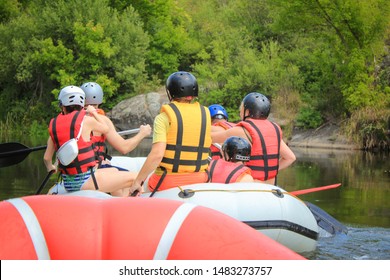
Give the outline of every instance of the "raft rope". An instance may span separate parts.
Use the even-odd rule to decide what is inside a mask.
[[[178,186],[181,192],[189,194],[193,194],[201,192],[259,192],[272,193],[280,197],[283,197],[283,195],[288,195],[292,196],[300,201],[305,204],[304,202],[294,195],[288,192],[284,192],[279,189],[265,190],[250,189],[246,190],[242,190],[222,189],[206,189],[196,190],[181,188],[183,187]]]
[[[46,241],[39,222],[33,210],[22,198],[18,198],[6,200],[10,203],[15,207],[21,216],[23,220],[30,235],[38,260],[50,260],[50,256]]]
[[[189,203],[185,203],[178,207],[169,221],[162,235],[153,258],[155,260],[166,260],[168,256],[175,238],[183,223],[190,213],[197,205]]]

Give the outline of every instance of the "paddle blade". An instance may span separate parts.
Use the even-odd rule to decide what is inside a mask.
[[[46,146],[42,146],[31,148],[28,147],[22,144],[14,142],[10,142],[8,143],[1,143],[0,146],[0,167],[5,167],[13,165],[21,162],[22,161],[33,151],[41,150],[46,149]]]
[[[319,227],[320,227],[329,233],[333,235],[341,233],[347,234],[349,232],[348,231],[347,227],[342,224],[337,220],[333,217],[317,206],[311,203],[307,202],[305,202],[305,203],[312,213],[316,220]]]
[[[0,146],[0,154],[1,154],[9,152],[21,150],[28,149],[30,148],[20,143],[14,142],[9,142],[7,143],[1,143]]]
[[[19,163],[23,161],[28,155],[28,153],[24,154],[22,154],[10,156],[4,157],[1,156],[0,159],[0,167],[5,167],[14,165]]]

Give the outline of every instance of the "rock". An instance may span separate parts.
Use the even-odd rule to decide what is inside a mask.
[[[340,129],[338,125],[329,123],[324,125],[317,129],[305,130],[294,129],[291,139],[288,141],[288,145],[292,147],[320,148],[339,149],[359,149],[357,146],[340,133]]]
[[[157,116],[160,111],[162,105],[169,103],[166,93],[151,92],[151,93],[144,94],[138,95],[129,99],[124,100],[117,104],[107,115],[112,121],[118,131],[126,130],[134,128],[138,128],[141,124],[148,124],[153,125],[154,118]]]

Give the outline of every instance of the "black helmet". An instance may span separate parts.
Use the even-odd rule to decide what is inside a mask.
[[[245,139],[240,137],[234,136],[233,136],[226,139],[222,146],[222,150],[225,160],[233,162],[241,161],[245,162],[249,161],[251,152],[251,146],[249,142]]]
[[[198,86],[196,78],[190,73],[182,71],[181,71],[173,73],[169,76],[166,82],[166,88],[169,100],[179,97],[194,96],[198,96]]]
[[[271,106],[270,103],[269,99],[264,95],[260,93],[254,92],[253,92],[246,95],[243,100],[244,111],[244,120],[248,117],[255,119],[267,119],[269,115]],[[245,115],[245,110],[248,110],[248,115]]]

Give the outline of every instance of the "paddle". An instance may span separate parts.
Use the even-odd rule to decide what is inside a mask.
[[[56,170],[51,170],[46,176],[44,180],[40,186],[36,191],[35,193],[36,195],[40,194],[42,190],[51,176],[55,171]]]
[[[296,196],[311,193],[320,191],[325,190],[336,188],[342,185],[340,184],[342,183],[337,183],[339,184],[334,184],[326,186],[319,187],[307,189],[292,191],[288,193],[292,194]]]
[[[42,150],[46,149],[46,146],[40,146],[32,148],[30,148],[22,144],[14,142],[9,142],[11,143],[4,143],[0,144],[0,167],[5,167],[19,163],[25,159],[31,152],[36,151]]]
[[[320,227],[329,233],[333,235],[337,234],[338,233],[343,233],[347,235],[348,231],[347,227],[342,224],[333,217],[317,206],[309,202],[305,202],[305,203],[315,218],[319,227]]]
[[[333,217],[317,206],[313,204],[308,202],[304,202],[312,213],[316,220],[319,227],[323,229],[329,233],[333,235],[338,233],[342,233],[346,234],[348,232],[347,228],[338,221]],[[336,188],[342,185],[340,183],[336,184],[325,186],[307,189],[294,191],[288,193],[296,196],[325,190]]]
[[[46,146],[40,146],[31,148],[24,145],[20,143],[14,142],[7,143],[0,143],[0,167],[5,167],[17,164],[21,162],[32,152],[46,149]],[[141,130],[138,128],[136,129],[132,129],[118,132],[121,136],[126,135],[134,134],[139,132]]]

